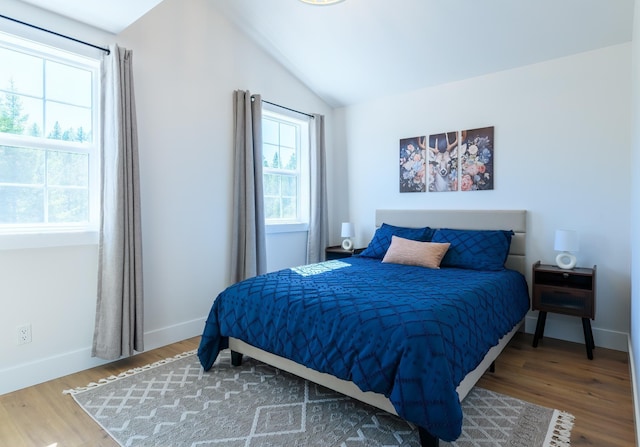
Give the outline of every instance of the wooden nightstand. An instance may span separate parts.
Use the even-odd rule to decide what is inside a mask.
[[[350,257],[355,254],[358,254],[364,250],[364,248],[359,248],[351,250],[345,250],[339,245],[336,246],[331,246],[326,248],[325,251],[326,260],[332,260],[345,258]]]
[[[543,338],[547,312],[556,313],[581,317],[588,359],[593,359],[592,351],[595,347],[590,320],[595,319],[596,265],[592,268],[575,268],[571,270],[564,270],[552,265],[541,264],[539,260],[533,266],[532,276],[533,288],[532,309],[539,312],[533,343],[533,347],[537,347],[539,340]]]

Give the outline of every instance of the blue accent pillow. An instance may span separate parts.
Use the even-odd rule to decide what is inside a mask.
[[[376,231],[371,241],[365,250],[360,253],[360,256],[374,258],[383,259],[391,243],[392,235],[407,239],[424,242],[430,242],[435,230],[428,227],[418,228],[399,227],[383,223]]]
[[[478,270],[490,270],[494,271],[503,270],[510,248],[511,239],[514,233],[510,230],[470,230],[438,229],[433,236],[432,242],[447,242],[451,244],[441,263],[441,267],[453,267]]]

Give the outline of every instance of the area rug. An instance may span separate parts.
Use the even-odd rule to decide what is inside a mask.
[[[308,446],[319,447],[398,446],[420,446],[417,430],[400,418],[244,356],[242,367],[231,367],[229,351],[222,352],[210,372],[202,371],[195,350],[153,364],[104,379],[81,388],[66,391],[121,446],[141,446],[176,447],[191,446],[243,447]],[[464,422],[462,436],[453,443],[440,442],[440,446],[471,447],[489,446],[502,447],[570,446],[570,431],[573,425],[573,415],[542,407],[480,388],[476,386],[463,401]]]

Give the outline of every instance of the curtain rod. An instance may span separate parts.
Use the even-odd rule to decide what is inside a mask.
[[[303,112],[284,106],[271,102],[264,100],[260,100],[264,103],[270,104],[270,105],[281,108],[286,110],[304,115],[311,118],[315,118],[315,116],[314,115]],[[255,99],[253,95],[251,98],[252,102]]]
[[[110,50],[78,39],[49,30],[23,21],[0,14],[0,18],[3,18],[7,20],[42,31],[76,42],[93,48],[101,50],[107,54],[110,54]]]

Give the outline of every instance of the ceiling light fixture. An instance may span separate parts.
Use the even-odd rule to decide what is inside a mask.
[[[314,5],[322,6],[336,4],[341,2],[345,0],[299,0],[307,4]]]

